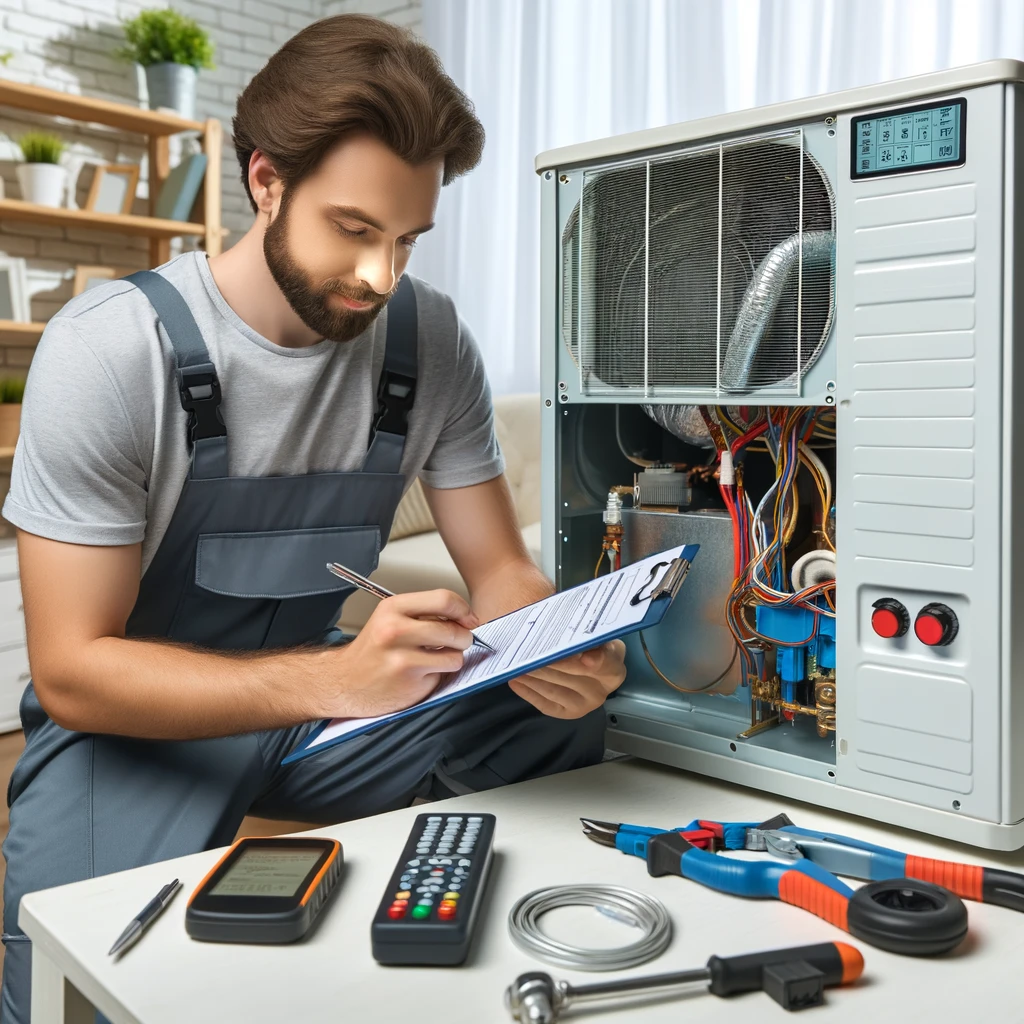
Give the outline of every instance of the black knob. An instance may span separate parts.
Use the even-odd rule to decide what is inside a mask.
[[[950,644],[958,634],[959,626],[957,617],[951,608],[941,603],[930,603],[920,610],[915,621],[915,634],[922,643],[928,646],[945,646]]]
[[[884,638],[892,638],[901,637],[909,631],[910,621],[909,613],[903,604],[894,598],[881,598],[873,603],[873,611],[871,619],[871,624],[875,633]]]

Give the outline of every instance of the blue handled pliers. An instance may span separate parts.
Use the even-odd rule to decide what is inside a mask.
[[[585,834],[594,841],[646,860],[650,875],[676,874],[733,895],[779,899],[803,908],[874,945],[904,953],[931,953],[953,948],[966,934],[966,910],[957,896],[1024,910],[1024,876],[1008,872],[912,856],[848,837],[798,827],[784,814],[764,822],[717,822],[700,818],[683,827],[668,830],[582,819]],[[785,861],[745,860],[715,856],[718,850],[765,851]],[[836,876],[871,880],[872,884],[854,891]]]

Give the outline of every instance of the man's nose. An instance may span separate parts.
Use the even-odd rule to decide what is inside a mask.
[[[394,288],[395,280],[394,249],[388,246],[381,246],[365,254],[357,269],[359,279],[380,295],[386,295]]]

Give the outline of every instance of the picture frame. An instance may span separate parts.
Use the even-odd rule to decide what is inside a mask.
[[[112,214],[130,214],[135,197],[139,176],[139,164],[118,164],[96,165],[94,175],[84,209],[94,212]]]
[[[26,323],[31,321],[29,296],[26,269],[26,261],[22,258],[0,254],[0,319]]]
[[[76,296],[91,288],[117,278],[117,271],[113,268],[108,266],[88,265],[76,265],[75,271],[72,295]]]

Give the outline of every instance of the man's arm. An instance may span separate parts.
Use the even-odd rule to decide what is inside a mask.
[[[422,486],[438,530],[469,590],[473,611],[484,622],[552,594],[555,588],[534,563],[523,542],[507,481],[503,474],[487,482],[468,487],[445,489]],[[599,706],[624,680],[624,644],[617,639],[592,650],[538,670],[509,684],[511,689],[546,714],[562,718],[578,718]]]
[[[18,549],[30,662],[35,690],[43,709],[60,725],[68,729],[155,739],[203,738],[292,725],[316,718],[377,715],[411,706],[430,694],[443,672],[458,670],[478,620],[459,596],[442,590],[390,598],[380,604],[356,640],[347,646],[267,653],[222,653],[156,640],[125,639],[125,627],[140,588],[141,544],[105,547],[61,543],[18,530]],[[452,621],[436,621],[425,616],[442,616]]]

